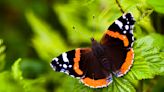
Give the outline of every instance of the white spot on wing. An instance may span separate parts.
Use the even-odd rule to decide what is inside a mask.
[[[123,19],[127,19],[126,18],[125,14],[122,15]]]
[[[59,64],[60,68],[62,65],[63,64]]]
[[[124,24],[121,24],[123,23],[118,20],[116,20],[115,23],[116,24],[118,25],[121,30],[123,25]]]
[[[73,66],[71,65],[67,66],[70,68]]]
[[[125,34],[128,32],[125,30],[122,32]]]
[[[69,75],[74,78],[76,76],[73,75]]]
[[[133,30],[130,30],[130,34],[133,34]]]
[[[131,44],[131,48],[133,45],[133,41]]]
[[[65,65],[64,63],[63,66],[66,70],[67,66],[66,63]]]
[[[65,69],[61,69],[60,72],[65,72]]]
[[[133,29],[134,27],[134,25],[130,25],[130,28]]]
[[[52,70],[56,71],[56,67],[54,66],[50,63],[50,66],[54,69]]]
[[[125,29],[128,30],[129,30],[129,26],[127,25],[125,25]]]
[[[53,58],[53,62],[55,60],[56,61],[60,60],[57,58]]]
[[[69,75],[69,71],[67,70],[64,72]]]
[[[134,41],[134,37],[132,37],[132,41]]]
[[[67,57],[67,53],[63,53],[62,55],[64,63],[65,62],[69,62],[68,58]]]

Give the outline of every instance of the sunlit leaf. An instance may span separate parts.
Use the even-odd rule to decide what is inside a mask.
[[[7,71],[3,72],[1,72],[0,75],[0,92],[24,92],[24,90],[22,86],[23,85],[21,85],[16,81],[13,79],[13,74],[12,76],[11,72]]]
[[[22,75],[22,71],[20,69],[20,63],[21,59],[19,57],[19,60],[18,58],[12,66],[12,71],[14,79],[18,80],[22,80],[23,79]]]
[[[24,79],[22,83],[23,87],[25,91],[23,92],[37,92],[35,91],[42,92],[47,92],[45,88],[41,86],[44,86],[42,85],[46,84],[46,78],[44,77],[40,77],[42,78],[39,78],[31,80],[26,80]]]
[[[87,7],[79,8],[81,7],[69,8],[67,7],[72,7],[74,6],[64,5],[54,5],[54,9],[56,13],[57,12],[58,15],[60,20],[65,28],[66,28],[66,32],[68,36],[68,38],[70,42],[70,43],[75,44],[76,42],[76,44],[80,42],[78,41],[82,41],[85,42],[83,41],[87,42],[85,41],[89,42],[91,40],[89,40],[91,36],[91,31],[93,30],[88,30],[87,28],[87,24],[85,24],[87,21],[87,17],[85,15],[87,14],[85,14],[87,9]],[[79,13],[80,12],[84,12],[83,14]],[[79,12],[77,12],[78,9]],[[85,8],[86,8],[86,9],[82,9]]]
[[[3,44],[3,40],[1,38],[0,41],[0,71],[4,68],[5,62],[5,56],[6,56],[4,52],[6,48]]]
[[[129,81],[124,78],[119,78],[113,77],[113,82],[109,87],[110,91],[109,89],[109,92],[136,92],[135,88],[134,87]]]
[[[16,84],[19,85],[20,90],[21,88],[25,91],[19,91],[22,92],[36,92],[36,90],[40,92],[46,92],[45,89],[41,88],[41,87],[45,82],[45,78],[41,77],[43,78],[41,78],[30,80],[26,79],[22,77],[22,72],[20,66],[21,59],[19,57],[19,59],[15,61],[15,62],[12,66],[12,74],[11,75],[13,76],[9,76],[14,79],[16,80],[12,80],[18,83]]]
[[[34,36],[32,40],[34,46],[40,57],[46,60],[53,59],[51,58],[55,56],[53,55],[57,55],[62,52],[66,51],[66,45],[63,40],[61,36],[46,23],[42,21],[34,15],[31,11],[27,11],[26,14],[27,19],[31,26],[35,35]]]
[[[150,33],[155,32],[155,30],[151,22],[152,20],[151,21],[150,17],[143,17],[145,18],[141,18],[143,19],[137,23],[141,26],[139,27],[141,27],[145,29],[146,31]],[[146,27],[145,28],[145,26],[146,26]]]
[[[153,78],[153,74],[151,70],[149,65],[148,65],[146,61],[140,61],[143,59],[137,59],[139,60],[136,59],[133,65],[133,66],[130,71],[127,75],[128,76],[132,76],[130,77],[134,80],[138,80],[150,78]]]
[[[163,39],[160,35],[156,34],[152,34],[152,35],[147,36],[136,41],[134,48],[135,54],[134,64],[133,65],[130,71],[127,75],[127,76],[131,76],[131,78],[139,80],[143,79],[152,78],[156,75],[162,73],[164,68],[164,63],[161,55],[160,48],[164,46],[162,46],[163,44],[162,39]],[[156,43],[158,40],[158,45],[153,43]]]
[[[155,10],[156,11],[160,13],[164,13],[163,9],[164,11],[164,9],[163,5],[164,7],[164,1],[162,0],[157,0],[159,1],[153,0],[147,0],[147,1]]]
[[[136,54],[141,56],[140,59],[140,61],[146,61],[150,68],[153,74],[158,74],[162,72],[164,72],[164,64],[163,60],[164,60],[163,58],[164,56],[163,56],[164,38],[162,35],[156,34],[152,34],[150,35],[140,39],[135,43],[137,43],[135,47],[136,48],[135,53],[136,51]]]

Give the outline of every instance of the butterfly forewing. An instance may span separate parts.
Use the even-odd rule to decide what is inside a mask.
[[[108,29],[102,38],[100,42],[100,44],[106,47],[105,49],[108,59],[112,61],[112,70],[115,75],[119,77],[119,76],[123,76],[128,71],[131,66],[133,62],[134,53],[133,52],[133,48],[132,48],[134,40],[133,33],[133,29],[135,21],[131,13],[128,13],[124,14],[119,18],[112,23],[112,24]]]

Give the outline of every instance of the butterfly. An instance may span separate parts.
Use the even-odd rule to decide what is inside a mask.
[[[124,14],[112,23],[107,30],[100,41],[100,42],[97,41],[93,38],[91,38],[91,47],[85,48],[77,48],[73,50],[66,52],[63,53],[57,57],[53,59],[51,63],[50,64],[53,69],[58,72],[62,72],[80,80],[83,84],[92,88],[98,88],[107,87],[113,81],[112,76],[120,77],[126,74],[130,69],[133,63],[134,56],[134,52],[132,47],[134,42],[133,29],[135,21],[131,13],[124,13]]]

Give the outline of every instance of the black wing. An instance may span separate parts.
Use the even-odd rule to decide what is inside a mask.
[[[110,73],[107,73],[98,62],[96,58],[93,54],[91,49],[89,48],[79,48],[77,49],[63,53],[59,56],[53,59],[53,61],[51,63],[52,68],[56,71],[61,72],[63,72],[73,77],[80,78],[80,81],[86,85],[87,86],[94,88],[106,87],[107,86],[112,82],[112,75],[111,77]]]
[[[131,13],[127,13],[125,14],[124,14],[113,23],[108,29],[102,38],[100,42],[101,45],[105,46],[107,56],[109,60],[113,62],[112,65],[112,71],[114,71],[113,73],[117,75],[115,76],[119,76],[117,77],[124,75],[129,69],[133,62],[134,53],[133,52],[133,48],[132,48],[134,40],[133,33],[133,29],[135,21]]]

